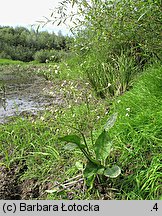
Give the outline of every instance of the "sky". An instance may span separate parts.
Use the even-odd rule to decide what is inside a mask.
[[[38,24],[37,20],[38,21],[45,20],[44,17],[48,17],[49,18],[52,11],[51,9],[53,9],[59,4],[57,3],[61,0],[0,0],[0,26],[11,26],[15,27],[18,26],[22,26],[26,27],[30,29],[31,25]],[[48,25],[41,29],[42,30],[46,30],[50,32],[53,32],[58,33],[59,30],[61,30],[63,34],[68,34],[69,32],[68,28],[64,25],[59,27],[52,25]]]

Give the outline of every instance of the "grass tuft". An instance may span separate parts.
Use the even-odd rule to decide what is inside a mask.
[[[162,158],[161,147],[162,137],[161,133],[162,129],[162,113],[161,109],[162,91],[162,67],[158,66],[144,72],[134,85],[133,89],[116,99],[113,111],[118,112],[119,116],[118,120],[111,132],[114,138],[115,148],[119,155],[116,159],[121,167],[123,167],[123,178],[118,181],[120,181],[121,189],[125,195],[121,198],[130,199],[160,199],[160,194],[162,189],[160,185],[161,179],[161,162]]]

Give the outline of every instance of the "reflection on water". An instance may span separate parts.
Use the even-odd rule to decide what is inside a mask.
[[[51,102],[51,98],[43,93],[43,89],[45,88],[47,84],[45,78],[36,76],[32,78],[31,77],[27,77],[22,79],[21,80],[19,76],[12,76],[11,74],[3,75],[1,73],[0,80],[0,123],[5,122],[6,118],[10,116],[18,115],[22,112],[25,111],[29,111],[33,113],[36,113],[36,111],[41,110],[48,104]]]

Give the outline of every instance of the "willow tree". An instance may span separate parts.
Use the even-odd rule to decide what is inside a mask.
[[[105,77],[109,72],[107,68],[114,67],[118,70],[124,60],[124,71],[126,67],[126,73],[125,87],[121,87],[127,89],[127,85],[133,75],[128,72],[134,70],[134,65],[141,69],[148,63],[161,59],[161,22],[162,18],[161,11],[162,7],[161,0],[62,0],[52,13],[50,19],[47,19],[47,23],[50,22],[59,25],[63,23],[70,26],[75,39],[75,52],[79,53],[83,57],[87,55],[89,60],[86,59],[88,63],[84,66],[86,70],[88,67],[87,74],[91,76],[89,77],[95,88],[100,88],[104,89],[108,87],[110,78],[115,79],[114,84],[115,83],[121,82],[121,80],[117,80],[119,73],[117,70],[116,74],[116,78],[113,77],[114,71],[111,77]],[[93,74],[93,78],[90,74],[96,67],[99,74]],[[112,92],[116,91],[119,87],[118,85]],[[131,60],[133,65],[127,65]],[[102,83],[98,83],[99,79],[103,81]],[[106,64],[110,62],[110,66]]]

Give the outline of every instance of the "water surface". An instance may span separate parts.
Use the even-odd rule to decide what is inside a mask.
[[[16,73],[12,71],[5,71],[1,70],[0,73],[0,123],[2,123],[6,121],[9,116],[12,116],[19,115],[23,112],[31,113],[36,114],[37,111],[42,110],[49,104],[51,104],[52,98],[47,94],[45,90],[49,84],[49,82],[45,80],[45,78],[40,76],[34,75],[28,73],[22,75],[20,72]]]

